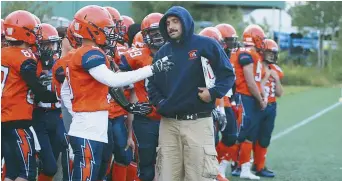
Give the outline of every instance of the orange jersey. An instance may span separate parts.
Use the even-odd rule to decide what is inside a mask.
[[[225,96],[223,98],[224,103],[224,107],[231,107],[232,106],[230,102],[229,97]],[[220,106],[220,99],[216,99],[216,104],[215,102],[216,106]]]
[[[260,55],[253,49],[246,47],[248,48],[240,48],[235,51],[232,52],[231,57],[231,62],[234,68],[235,73],[236,77],[236,83],[235,81],[236,87],[236,92],[242,94],[251,96],[252,95],[249,90],[245,79],[243,70],[243,66],[249,64],[249,63],[253,63],[253,73],[255,81],[256,82],[259,89],[261,92],[261,86],[260,82],[263,74],[262,64],[261,60],[262,60]]]
[[[121,60],[121,56],[127,51],[128,51],[128,48],[126,46],[119,44],[117,44],[117,46],[115,50],[115,55],[114,60],[116,64],[120,64]]]
[[[108,94],[108,87],[94,79],[85,68],[88,65],[92,63],[96,64],[99,60],[103,60],[107,67],[109,67],[109,62],[104,52],[100,48],[88,45],[84,45],[76,50],[71,59],[68,63],[66,69],[66,74],[70,88],[71,92],[71,96],[72,106],[74,112],[92,112],[108,110],[109,109]]]
[[[120,66],[123,70],[135,70],[143,67],[149,65],[151,65],[153,60],[153,56],[151,56],[151,51],[147,48],[131,48],[125,53],[123,55]],[[136,94],[137,97],[139,102],[149,102],[148,95],[146,88],[147,83],[148,79],[147,79],[135,83],[134,86]],[[156,108],[154,106],[153,109],[151,113],[146,116],[150,118],[153,120],[160,120],[161,116],[156,112]]]
[[[126,110],[119,105],[114,99],[110,99],[110,103],[109,116],[110,119],[114,119],[115,118],[123,115],[127,115],[128,114]],[[117,44],[117,46],[115,50],[115,54],[114,61],[117,65],[120,64],[120,58],[123,53],[127,51],[127,47],[120,44]],[[130,96],[130,90],[124,90],[124,91],[125,96],[128,100]]]
[[[56,70],[58,69],[61,70],[65,77],[65,71],[67,66],[67,62],[69,62],[75,51],[73,50],[67,53],[67,54],[56,61],[52,68],[52,81],[55,87],[56,93],[58,98],[60,99],[60,95],[61,91],[62,83],[61,83],[57,80],[56,75],[60,74],[60,72]]]
[[[1,77],[2,81],[1,108],[1,121],[4,122],[19,120],[31,120],[32,118],[33,104],[34,102],[32,93],[26,83],[22,78],[20,74],[21,67],[24,61],[31,59],[37,62],[36,58],[30,50],[17,47],[6,47],[1,49]]]
[[[274,78],[271,76],[270,76],[265,86],[265,91],[266,95],[268,98],[268,102],[271,103],[276,102],[275,90],[276,86]],[[282,79],[284,75],[281,69],[278,65],[273,64],[269,65],[269,66],[271,70],[275,70],[277,73],[280,79]]]

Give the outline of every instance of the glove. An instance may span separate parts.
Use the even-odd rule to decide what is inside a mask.
[[[127,106],[126,106],[125,110],[126,110],[130,113],[135,114],[142,115],[144,116],[151,113],[152,111],[152,105],[146,102],[139,102],[135,103],[131,103]]]
[[[154,63],[152,65],[152,71],[154,74],[157,73],[162,72],[166,72],[171,70],[171,67],[175,64],[172,62],[170,62],[172,55],[167,55],[169,56],[166,56],[158,60]]]
[[[224,112],[222,112],[219,108],[215,108],[212,112],[212,116],[214,120],[214,121],[218,121],[219,125],[219,130],[222,131],[224,130],[227,124],[226,116]]]
[[[50,85],[52,81],[52,75],[51,74],[45,75],[47,74],[42,74],[39,78],[39,82],[44,86],[46,87]]]

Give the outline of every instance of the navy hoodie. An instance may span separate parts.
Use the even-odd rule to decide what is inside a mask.
[[[158,73],[149,78],[148,91],[150,102],[157,107],[157,112],[166,117],[178,114],[189,114],[203,112],[211,112],[215,106],[215,99],[223,97],[233,85],[235,76],[232,67],[226,54],[220,45],[214,40],[210,38],[197,35],[194,34],[194,21],[190,14],[185,8],[178,6],[172,6],[165,14],[160,21],[159,25],[162,36],[167,42],[155,55],[154,62],[168,55],[172,55],[171,61],[175,64],[169,72]],[[207,58],[210,62],[212,68],[216,77],[215,87],[209,89],[212,100],[210,103],[206,103],[199,98],[198,93],[198,87],[206,87],[201,61],[201,56]],[[177,16],[182,24],[182,36],[179,42],[170,38],[167,32],[166,19],[170,16]]]

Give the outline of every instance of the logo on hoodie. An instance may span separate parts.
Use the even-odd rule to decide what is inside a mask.
[[[193,60],[198,58],[197,55],[197,50],[192,50],[188,52],[189,58],[189,60]]]

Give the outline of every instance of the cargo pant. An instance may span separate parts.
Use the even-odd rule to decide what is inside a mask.
[[[160,124],[159,135],[159,145],[157,148],[157,159],[156,168],[159,181],[212,181],[218,175],[218,162],[216,158],[217,154],[215,149],[213,121],[211,117],[203,118],[195,120],[178,120],[171,118],[167,118],[163,117]]]

